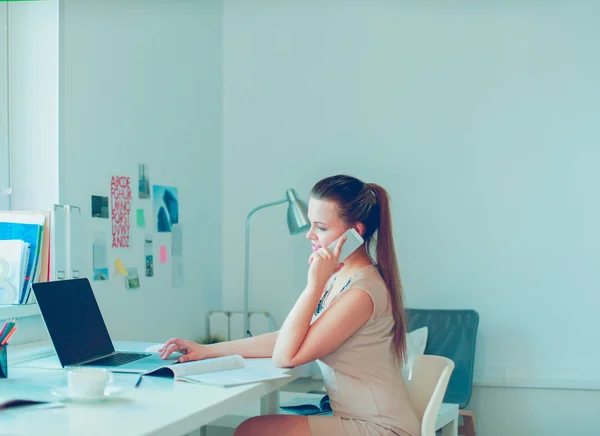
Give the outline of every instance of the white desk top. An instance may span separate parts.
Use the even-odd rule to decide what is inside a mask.
[[[139,389],[133,388],[138,376],[133,374],[115,374],[115,385],[126,389],[123,394],[100,403],[87,404],[75,403],[65,403],[65,408],[37,409],[33,406],[0,411],[0,428],[12,434],[25,435],[101,435],[116,434],[139,435],[175,435],[190,432],[226,414],[235,413],[235,411],[290,382],[297,376],[292,368],[290,378],[226,388],[179,382],[164,378],[144,377]],[[51,391],[58,386],[66,386],[66,374],[61,370],[31,368],[33,360],[9,367],[9,379],[0,379],[0,396],[7,398],[21,398],[54,401]],[[264,368],[274,367],[270,359],[247,359],[247,365]],[[133,350],[140,349],[140,343],[137,348],[128,347]]]

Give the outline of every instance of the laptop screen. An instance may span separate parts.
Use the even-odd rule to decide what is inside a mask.
[[[62,366],[70,365],[86,360],[112,353],[114,348],[88,279],[84,279],[63,280],[41,283],[34,283],[32,287],[46,326]]]

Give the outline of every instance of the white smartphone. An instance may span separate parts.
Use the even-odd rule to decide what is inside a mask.
[[[360,235],[353,227],[344,233],[327,247],[330,252],[333,252],[339,241],[343,236],[346,236],[346,240],[342,246],[338,262],[339,263],[343,262],[344,260],[364,243],[364,239]]]

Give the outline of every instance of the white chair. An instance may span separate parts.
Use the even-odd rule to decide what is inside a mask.
[[[405,381],[417,415],[421,422],[421,436],[435,436],[437,430],[441,430],[443,436],[449,435],[456,436],[458,427],[458,404],[445,404],[440,416],[441,405],[451,374],[454,368],[454,362],[444,357],[429,355],[418,355],[408,359],[408,369],[405,374]],[[245,411],[240,415],[229,415],[211,423],[210,426],[235,428],[248,418],[259,414],[258,405],[254,404],[252,410]],[[280,398],[283,402],[294,397],[302,397],[307,401],[319,401],[324,395],[325,391],[318,393],[307,393],[303,389],[293,392],[280,391]],[[297,382],[295,388],[301,388]]]
[[[419,355],[409,358],[409,371],[406,379],[407,387],[417,415],[421,420],[421,436],[435,436],[436,432],[436,419],[446,391],[450,376],[455,366],[453,361],[444,357],[429,355]]]

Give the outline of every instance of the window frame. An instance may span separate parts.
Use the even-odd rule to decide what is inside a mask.
[[[9,15],[8,2],[0,3],[0,28],[4,28],[3,32],[0,30],[0,210],[10,210],[11,179],[10,150],[10,101],[8,60],[9,50],[8,46],[9,42],[9,36],[8,23]]]

